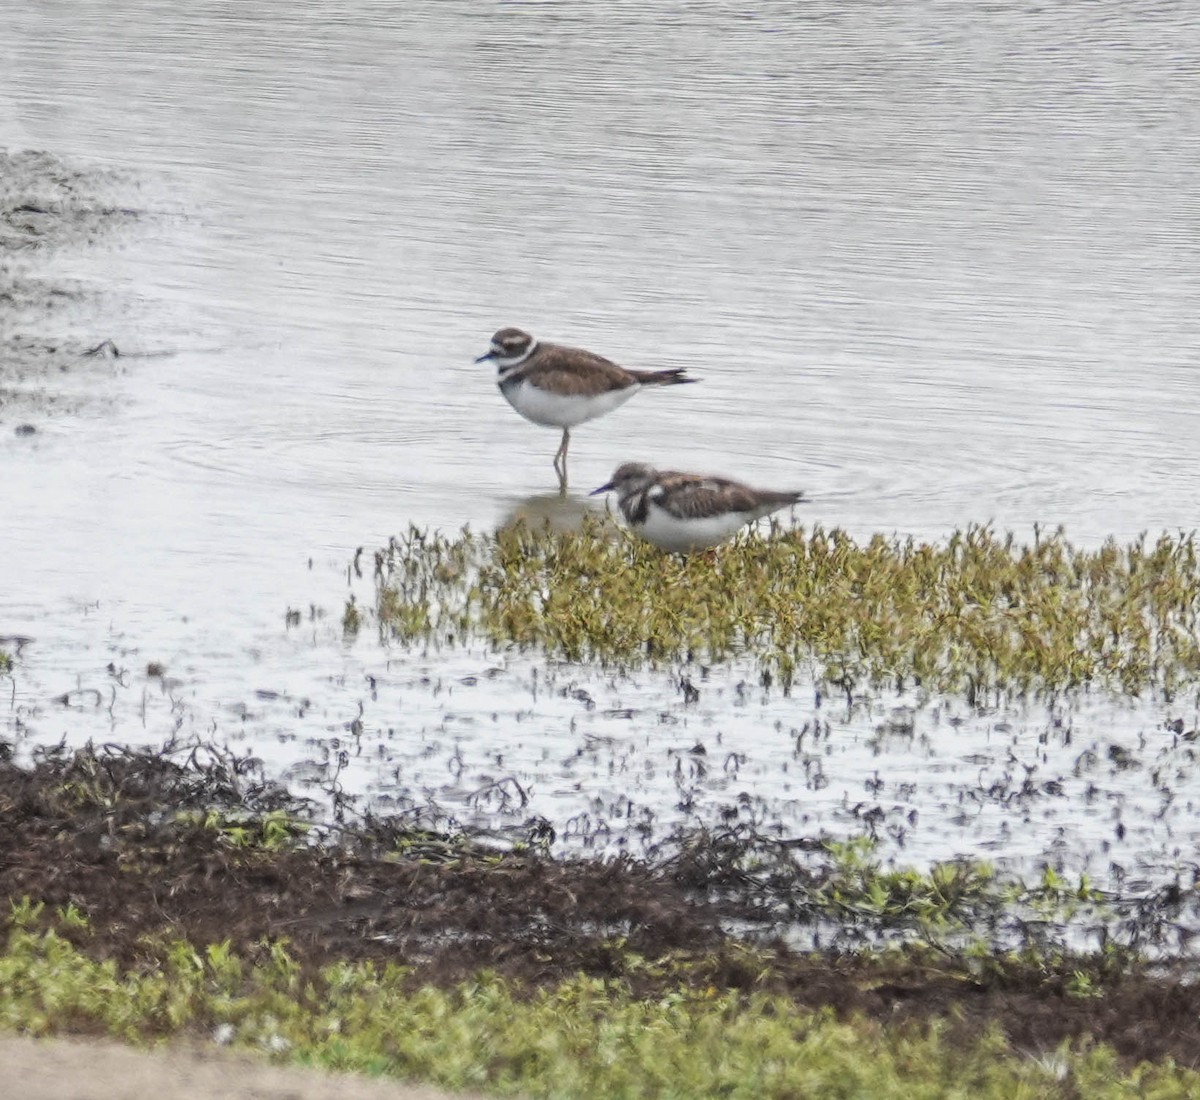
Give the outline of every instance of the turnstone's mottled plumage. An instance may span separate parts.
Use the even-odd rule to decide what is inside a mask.
[[[671,471],[659,471],[643,463],[625,463],[616,470],[609,482],[593,491],[593,495],[615,490],[619,507],[627,523],[639,536],[667,551],[686,553],[713,547],[730,537],[743,526],[804,499],[801,492],[756,489],[736,481],[720,477]]]

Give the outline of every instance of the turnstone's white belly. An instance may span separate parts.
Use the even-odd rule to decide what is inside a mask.
[[[528,420],[541,426],[569,428],[612,411],[630,399],[641,387],[635,384],[623,389],[607,391],[596,395],[558,394],[540,388],[526,379],[501,387],[502,392],[513,408]]]
[[[700,518],[683,518],[674,515],[650,500],[647,509],[645,522],[636,526],[635,530],[643,538],[662,549],[676,553],[686,553],[713,547],[728,539],[746,524],[758,518],[761,512],[727,512]]]

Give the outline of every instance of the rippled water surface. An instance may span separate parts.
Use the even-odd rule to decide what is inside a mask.
[[[556,435],[517,418],[473,359],[503,323],[593,348],[631,366],[689,366],[704,384],[646,395],[575,434],[571,475],[580,490],[601,483],[619,460],[641,458],[810,490],[809,521],[934,538],[973,520],[1019,531],[1062,523],[1078,542],[1195,526],[1200,510],[1196,372],[1200,333],[1200,24],[1189,3],[565,4],[47,0],[0,4],[0,143],[129,171],[149,218],[115,243],[52,260],[55,273],[96,289],[100,306],[46,324],[161,357],[125,359],[97,405],[20,437],[0,430],[0,634],[24,634],[7,720],[32,736],[158,741],[172,730],[245,742],[293,777],[348,752],[339,780],[354,789],[434,797],[464,812],[540,814],[634,838],[652,820],[717,819],[723,806],[809,830],[856,831],[869,821],[915,859],[979,850],[1070,864],[1174,858],[1200,838],[1186,797],[1191,751],[1162,722],[1196,720],[1189,706],[1083,699],[1061,710],[977,715],[950,701],[883,700],[844,714],[809,691],[765,697],[749,669],[722,670],[688,708],[670,677],[624,679],[497,654],[414,655],[336,639],[349,558],[410,524],[488,527],[547,505]],[[1160,816],[1153,766],[1175,768],[1182,793]],[[993,779],[1060,786],[1005,803]],[[168,666],[169,691],[143,676],[148,660]],[[1141,825],[1115,834],[1124,805],[1141,807]],[[1126,768],[1112,746],[1138,747],[1146,766]],[[301,626],[284,629],[285,609],[303,609]]]

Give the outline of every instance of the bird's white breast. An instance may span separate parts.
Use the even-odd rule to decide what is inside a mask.
[[[630,398],[641,387],[636,384],[625,389],[608,391],[597,395],[561,395],[540,388],[528,381],[524,380],[510,386],[502,387],[501,391],[515,410],[528,420],[542,426],[568,428],[603,415],[618,407]]]
[[[679,518],[659,506],[651,499],[648,503],[645,523],[635,527],[636,532],[647,541],[669,552],[684,553],[713,547],[728,539],[742,527],[759,516],[754,512],[729,512],[702,518]]]

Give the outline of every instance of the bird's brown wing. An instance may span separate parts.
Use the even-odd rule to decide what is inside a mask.
[[[632,373],[597,354],[581,349],[543,343],[529,364],[515,372],[516,376],[566,395],[595,396],[617,390],[626,389],[638,381]]]
[[[749,513],[768,507],[777,508],[796,503],[801,497],[801,493],[758,490],[739,482],[718,477],[672,472],[661,474],[652,496],[654,503],[680,519],[703,519],[728,512]]]

